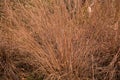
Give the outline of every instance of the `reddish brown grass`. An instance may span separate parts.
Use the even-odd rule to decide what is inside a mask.
[[[95,3],[92,7],[92,14],[89,15],[87,9],[91,3],[90,0],[86,0],[85,4],[78,0],[33,0],[1,0],[0,3],[1,7],[0,12],[0,41],[0,80],[119,80],[120,78],[120,20],[120,7],[119,0],[105,0],[103,2],[96,0]]]

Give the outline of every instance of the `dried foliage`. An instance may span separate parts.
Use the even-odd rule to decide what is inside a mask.
[[[0,80],[120,80],[120,5],[119,0],[94,0],[94,4],[90,7],[92,0],[0,0]],[[89,13],[88,9],[91,9],[91,13]]]

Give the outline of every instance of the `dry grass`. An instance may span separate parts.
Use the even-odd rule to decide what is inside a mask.
[[[103,2],[99,0],[95,0],[95,4],[92,7],[92,13],[89,15],[87,7],[91,4],[90,0],[86,0],[85,4],[79,0],[0,0],[0,4],[1,8],[0,9],[0,80],[119,80],[120,78],[120,5],[119,0],[104,0]]]

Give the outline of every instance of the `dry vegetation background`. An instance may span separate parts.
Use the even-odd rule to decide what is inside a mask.
[[[92,7],[92,11],[91,15],[88,11],[88,8],[92,2],[92,0],[0,0],[0,80],[120,80],[120,0],[95,0],[94,4]]]

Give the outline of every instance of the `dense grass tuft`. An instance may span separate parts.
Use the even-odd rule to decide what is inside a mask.
[[[120,22],[120,5],[119,0],[105,0],[101,1],[99,0],[95,0],[94,5],[90,6],[92,4],[91,0],[0,0],[0,58],[0,80],[120,80]],[[88,8],[91,8],[91,13],[89,13]]]

